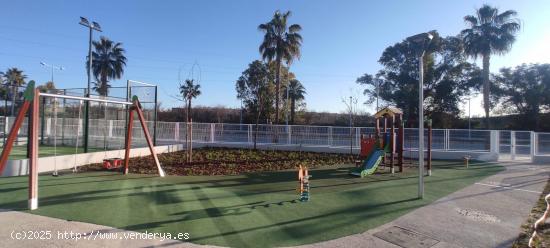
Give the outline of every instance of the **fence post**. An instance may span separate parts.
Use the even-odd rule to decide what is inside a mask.
[[[179,141],[180,133],[179,135],[180,130],[179,132],[179,127],[180,123],[179,122],[175,122],[174,125],[175,125],[174,128],[174,139],[176,142]]]
[[[445,129],[444,136],[444,147],[445,151],[448,151],[450,148],[450,131],[449,129]]]
[[[215,141],[215,123],[210,123],[210,143],[214,143]]]
[[[537,147],[537,136],[535,132],[531,131],[530,134],[530,155],[531,161],[534,161],[534,158],[537,152],[536,145]]]
[[[46,135],[50,136],[51,120],[51,118],[49,118],[47,119],[46,128]]]
[[[291,126],[289,125],[287,125],[287,138],[288,136],[287,140],[287,144],[290,145],[292,144],[291,139]]]
[[[6,139],[7,135],[9,132],[9,117],[7,116],[5,116],[4,125],[4,129],[3,127],[4,133],[4,137],[3,144],[7,143],[6,142]]]
[[[516,142],[515,131],[511,131],[510,136],[511,134],[510,138],[511,160],[515,160],[516,158]]]
[[[331,147],[333,142],[332,143],[333,136],[332,138],[333,130],[332,126],[329,126],[328,129],[328,147]]]
[[[112,138],[113,136],[113,120],[109,120],[109,137]]]
[[[354,128],[356,129],[355,142],[356,140],[355,146],[358,147],[360,142],[360,128],[358,127]]]
[[[247,139],[249,144],[252,143],[252,138],[251,134],[252,130],[252,124],[248,124],[248,130],[247,135],[248,139]]]
[[[498,155],[499,151],[498,152],[499,140],[498,142],[499,131],[497,130],[490,130],[489,137],[489,150],[490,152]]]

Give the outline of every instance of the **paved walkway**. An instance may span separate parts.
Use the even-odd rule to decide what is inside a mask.
[[[546,183],[550,167],[530,165],[508,164],[505,171],[449,195],[429,205],[416,210],[380,227],[359,234],[301,247],[400,247],[377,237],[389,230],[405,230],[412,239],[403,238],[404,236],[393,238],[393,242],[401,240],[402,245],[408,247],[431,247],[435,248],[450,247],[509,247],[519,233],[521,224],[525,221]],[[135,238],[139,233],[86,223],[69,221],[12,211],[0,211],[0,247],[163,247],[205,247],[179,241],[155,239],[141,239]],[[30,230],[36,231],[45,230],[52,230],[52,238],[41,240],[14,240],[15,234]],[[89,234],[81,239],[63,239],[64,231]],[[108,240],[104,235],[111,235]]]
[[[306,247],[400,247],[379,238],[377,234],[395,226],[412,231],[424,238],[436,240],[436,244],[432,248],[453,247],[510,247],[519,234],[521,226],[525,221],[540,195],[548,179],[550,166],[525,165],[510,163],[505,165],[506,170],[449,195],[429,205],[413,211],[391,222],[361,234],[353,235],[317,244],[302,246]],[[409,242],[408,247],[428,247]]]

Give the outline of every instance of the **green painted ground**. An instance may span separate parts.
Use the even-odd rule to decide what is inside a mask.
[[[424,200],[416,200],[417,190],[416,169],[409,169],[405,174],[377,174],[364,178],[349,178],[346,169],[320,169],[311,171],[311,201],[306,203],[298,202],[296,173],[287,171],[234,176],[171,176],[160,178],[150,175],[135,175],[123,176],[115,173],[101,172],[63,175],[59,177],[43,176],[39,177],[39,209],[32,212],[35,214],[99,224],[137,231],[160,232],[188,232],[193,243],[238,247],[264,247],[297,245],[322,241],[362,232],[388,222],[406,213],[502,170],[502,166],[490,164],[474,164],[465,170],[461,162],[435,161],[433,176],[426,178],[426,196]],[[26,209],[27,177],[0,178],[0,208]]]
[[[64,155],[75,154],[75,150],[78,153],[83,153],[84,151],[82,147],[79,147],[77,150],[73,145],[72,147],[66,146],[59,146],[55,148],[53,146],[49,146],[41,145],[39,148],[39,157],[45,157],[59,155]],[[23,146],[14,146],[10,154],[9,160],[19,159],[23,159],[27,158],[27,145]],[[103,151],[103,149],[95,148],[90,148],[89,150],[90,152]]]

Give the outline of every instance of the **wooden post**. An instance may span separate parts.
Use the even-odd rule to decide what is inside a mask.
[[[139,120],[141,125],[151,154],[157,167],[158,171],[160,177],[164,177],[165,175],[164,171],[162,169],[157,155],[155,151],[153,142],[150,135],[144,118],[142,110],[141,110],[139,101],[135,95],[133,100],[134,106],[134,108],[136,111]]]
[[[132,136],[133,123],[134,119],[134,114],[132,109],[130,107],[129,111],[130,110],[128,117],[128,123],[126,137],[125,157],[124,164],[124,174],[128,174],[129,163],[131,146]]]
[[[37,88],[34,92],[34,97],[32,105],[30,120],[31,129],[28,135],[30,147],[29,154],[29,186],[28,205],[30,210],[38,209],[38,154],[39,150],[38,143],[38,138],[39,120],[40,92]]]
[[[375,137],[377,141],[380,137],[380,118],[376,118],[376,122]]]
[[[394,170],[394,164],[395,146],[395,115],[393,115],[391,119],[391,128],[390,145],[391,143],[390,152],[390,161],[391,171],[392,175],[395,171]]]

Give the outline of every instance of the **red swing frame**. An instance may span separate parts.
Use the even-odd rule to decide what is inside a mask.
[[[39,151],[38,140],[39,107],[41,94],[45,96],[50,96],[62,98],[76,99],[94,101],[101,101],[101,100],[83,97],[74,97],[63,95],[55,96],[51,94],[42,94],[39,90],[34,88],[35,82],[30,81],[25,91],[23,105],[19,111],[2,150],[0,157],[0,175],[2,175],[6,165],[15,140],[24,120],[26,114],[30,111],[30,128],[28,136],[29,138],[29,182],[28,205],[30,210],[38,209],[38,155]],[[111,101],[111,102],[131,105],[129,109],[129,119],[127,129],[124,164],[124,174],[128,174],[132,136],[132,131],[135,111],[139,120],[151,154],[152,155],[160,177],[165,176],[156,153],[154,147],[150,134],[146,125],[142,109],[138,97],[134,96],[131,103],[127,102],[121,102]]]

